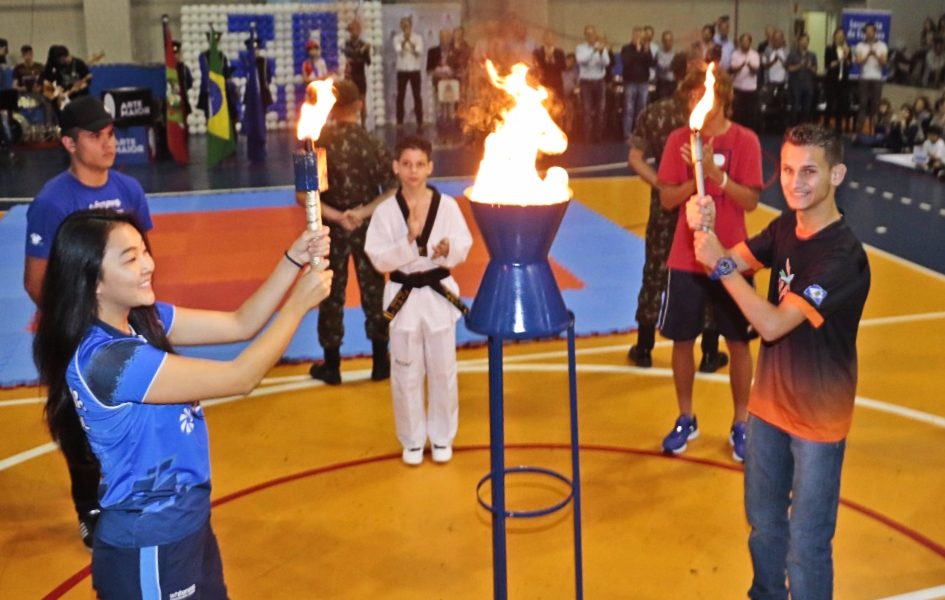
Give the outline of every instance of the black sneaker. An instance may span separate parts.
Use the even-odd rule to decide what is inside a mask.
[[[94,537],[94,533],[97,522],[100,516],[100,509],[94,509],[78,517],[79,525],[79,533],[85,547],[92,552]]]
[[[310,376],[314,379],[320,380],[329,385],[339,385],[341,381],[340,369],[327,366],[324,362],[315,364],[309,369]]]
[[[627,354],[627,357],[630,362],[641,368],[648,368],[652,366],[651,350],[636,345],[632,345]]]
[[[724,352],[719,351],[719,352],[712,354],[703,354],[698,370],[703,373],[714,373],[729,363],[729,356]]]

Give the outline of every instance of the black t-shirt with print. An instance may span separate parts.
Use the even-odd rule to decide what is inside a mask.
[[[807,320],[780,339],[762,344],[749,410],[758,417],[790,433],[811,441],[832,442],[845,438],[851,425],[857,378],[856,340],[858,327],[870,286],[870,268],[864,248],[842,217],[806,240],[796,235],[797,220],[794,212],[785,212],[741,249],[750,252],[749,263],[773,269],[767,299],[775,305],[788,301],[803,311]]]

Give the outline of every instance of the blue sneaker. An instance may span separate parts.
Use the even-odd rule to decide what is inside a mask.
[[[732,456],[735,461],[740,463],[744,462],[746,434],[746,423],[743,421],[737,421],[732,427],[730,434],[729,442],[733,449]]]
[[[662,448],[665,453],[679,454],[683,452],[687,449],[687,442],[695,439],[699,437],[699,433],[697,421],[695,416],[690,417],[683,415],[676,420],[674,428],[664,439],[662,443]]]

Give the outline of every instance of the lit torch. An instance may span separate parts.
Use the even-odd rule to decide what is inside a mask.
[[[706,194],[703,161],[704,156],[701,130],[708,114],[713,108],[715,93],[715,78],[714,74],[715,62],[709,64],[705,79],[705,92],[693,110],[689,119],[690,133],[690,146],[698,195],[703,198]],[[709,229],[704,226],[704,230]]]
[[[305,204],[307,227],[309,231],[318,232],[322,227],[320,193],[328,189],[326,154],[324,148],[316,148],[315,144],[336,100],[333,90],[333,79],[312,81],[306,89],[306,101],[302,104],[297,129],[297,139],[304,145],[293,154],[296,193],[305,193]],[[321,257],[312,257],[312,268],[323,269]]]

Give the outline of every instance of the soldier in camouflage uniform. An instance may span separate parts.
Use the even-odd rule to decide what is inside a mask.
[[[376,271],[364,251],[365,238],[371,214],[379,202],[387,196],[381,193],[397,186],[397,180],[392,170],[393,157],[389,150],[359,123],[363,102],[360,92],[353,82],[344,79],[335,85],[336,104],[333,110],[331,122],[325,126],[317,143],[326,149],[329,189],[321,196],[323,219],[330,228],[332,241],[329,260],[334,276],[331,294],[320,306],[318,313],[318,334],[326,360],[311,367],[310,375],[329,384],[340,384],[340,348],[344,333],[343,319],[349,255],[353,258],[359,286],[367,336],[372,341],[373,365],[371,379],[376,380],[388,379],[390,371],[388,354],[389,328],[383,313],[384,276]]]
[[[637,343],[628,350],[628,360],[638,366],[646,368],[652,365],[651,352],[655,344],[655,333],[668,275],[666,265],[678,219],[678,208],[668,211],[663,209],[660,201],[656,170],[646,162],[648,157],[660,158],[670,132],[688,123],[688,98],[691,93],[701,93],[701,88],[696,89],[680,89],[672,96],[649,105],[639,117],[629,142],[628,165],[651,186],[649,215],[645,236],[645,261],[636,317],[638,324]],[[708,309],[702,339],[703,357],[699,367],[701,372],[714,372],[729,362],[727,355],[718,350],[718,333],[714,325],[714,315]],[[671,66],[677,81],[684,81],[687,63],[685,54],[677,54]]]

